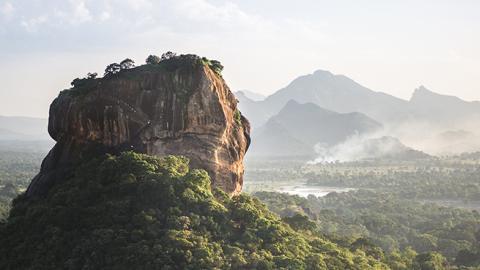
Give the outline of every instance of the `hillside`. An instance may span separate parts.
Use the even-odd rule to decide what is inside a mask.
[[[315,145],[320,144],[326,146],[332,146],[344,141],[352,135],[372,133],[381,129],[382,125],[370,118],[360,113],[338,113],[324,109],[312,103],[301,104],[291,99],[279,113],[271,118],[262,126],[253,132],[252,137],[251,155],[276,156],[289,155],[313,155]]]
[[[63,90],[51,104],[48,129],[56,144],[43,161],[39,174],[31,182],[26,192],[17,197],[13,202],[9,217],[0,223],[0,269],[278,269],[389,269],[386,265],[359,249],[350,250],[346,247],[341,247],[319,235],[308,219],[293,222],[292,227],[270,212],[257,200],[240,193],[243,183],[243,158],[250,142],[248,120],[236,109],[236,101],[220,74],[222,67],[220,62],[192,55],[176,55],[168,52],[162,58],[151,56],[147,65],[133,67],[131,62],[124,68],[114,69],[115,64],[109,65],[103,78],[90,77],[73,80],[71,89]],[[2,204],[2,215],[9,208]]]
[[[160,158],[127,152],[117,156],[107,155],[82,164],[75,171],[73,175],[54,185],[43,199],[32,200],[24,195],[16,199],[8,222],[0,228],[0,269],[7,269],[118,269],[388,269],[385,265],[359,251],[352,252],[312,233],[308,226],[308,221],[292,223],[298,227],[294,230],[269,211],[257,200],[245,195],[230,198],[223,192],[217,189],[212,190],[207,172],[200,170],[190,170],[187,158],[171,156]]]

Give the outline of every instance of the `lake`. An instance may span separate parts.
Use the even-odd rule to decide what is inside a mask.
[[[313,195],[317,197],[322,197],[332,192],[336,192],[339,193],[351,191],[357,189],[353,188],[332,187],[322,186],[309,186],[297,185],[294,185],[290,186],[284,186],[280,187],[274,191],[290,194],[293,195],[297,195],[301,197],[308,197],[309,194]]]

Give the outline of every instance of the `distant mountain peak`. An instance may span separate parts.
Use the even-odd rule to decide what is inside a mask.
[[[282,156],[289,155],[287,151],[292,151],[290,155],[295,156],[299,155],[308,156],[314,155],[315,145],[319,143],[323,145],[334,145],[345,140],[355,134],[365,134],[377,131],[383,128],[381,124],[361,113],[339,113],[325,109],[311,102],[301,102],[294,100],[288,100],[279,113],[272,117],[255,131],[253,137],[253,146],[251,155],[262,156]],[[288,144],[288,150],[284,147]]]
[[[252,91],[246,90],[240,90],[235,92],[236,95],[244,97],[249,99],[253,101],[260,101],[265,99],[267,97],[263,95]]]
[[[467,101],[465,101],[456,96],[440,94],[429,89],[422,85],[417,88],[414,91],[410,100],[410,102],[421,101],[431,101],[431,99],[433,99],[447,101],[447,100],[456,102],[467,103]]]
[[[329,71],[325,70],[317,69],[319,70],[314,71],[313,75],[318,76],[332,77],[335,76],[334,74]]]
[[[290,100],[286,103],[285,107],[288,107],[297,106],[301,104],[295,100],[292,99]]]
[[[424,91],[433,92],[431,91],[423,85],[421,85],[415,90],[422,91]]]
[[[427,88],[423,85],[420,85],[419,87],[415,89],[410,100],[416,99],[416,98],[424,96],[428,96],[439,95],[439,94],[432,91]]]
[[[295,100],[291,99],[286,104],[280,111],[278,114],[291,113],[304,113],[306,117],[307,116],[311,114],[312,115],[317,115],[318,117],[318,114],[325,115],[338,114],[338,113],[325,109],[311,102],[301,103]]]

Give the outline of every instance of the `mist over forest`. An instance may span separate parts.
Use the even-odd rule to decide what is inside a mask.
[[[454,96],[439,95],[423,86],[416,88],[408,101],[384,93],[371,90],[342,75],[335,75],[327,71],[319,70],[311,74],[298,77],[285,87],[262,100],[252,100],[243,91],[237,92],[240,108],[251,121],[253,128],[253,137],[261,143],[256,144],[254,139],[250,155],[274,156],[297,155],[309,156],[317,154],[316,161],[350,161],[381,158],[385,155],[402,154],[406,151],[412,153],[419,151],[432,156],[453,155],[480,150],[479,139],[480,101],[468,102]],[[288,141],[296,143],[295,152],[281,153],[282,149],[275,141],[283,142]]]

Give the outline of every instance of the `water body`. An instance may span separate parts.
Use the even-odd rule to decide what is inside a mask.
[[[330,187],[324,186],[310,186],[296,185],[294,186],[283,186],[277,189],[276,191],[278,192],[285,193],[293,195],[297,195],[301,197],[305,197],[305,198],[311,195],[318,197],[322,197],[332,192],[336,192],[339,193],[351,191],[356,190],[355,188]]]

